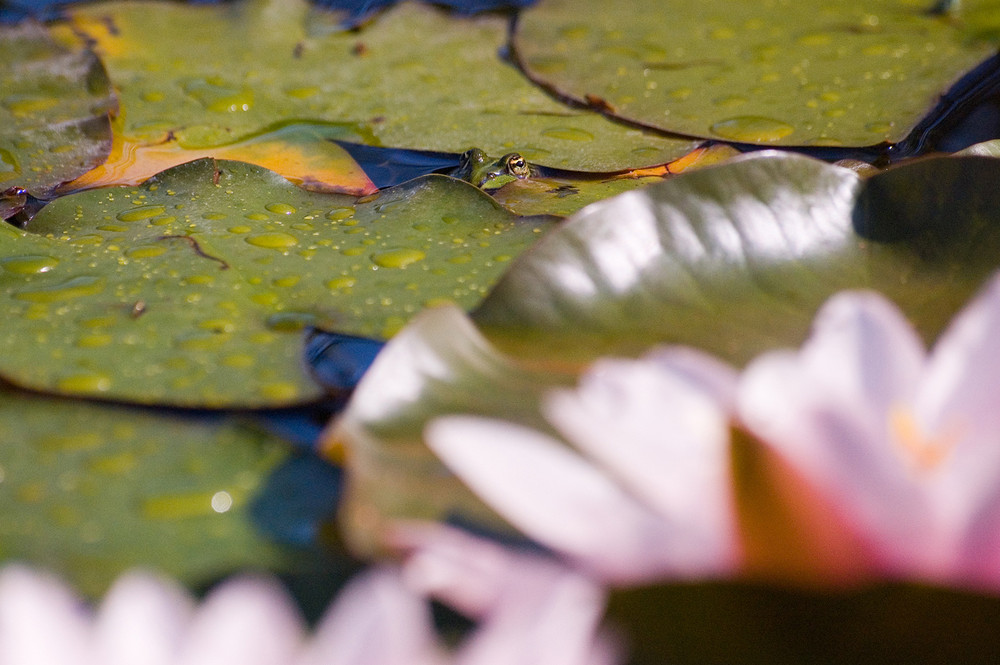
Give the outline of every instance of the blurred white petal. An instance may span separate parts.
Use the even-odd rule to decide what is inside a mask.
[[[202,604],[190,628],[178,662],[181,665],[284,665],[291,662],[298,651],[303,638],[303,625],[297,609],[283,589],[275,583],[261,579],[246,578],[227,581],[209,594]]]
[[[105,597],[98,614],[94,628],[95,651],[102,665],[171,665],[177,656],[194,612],[194,602],[188,594],[177,586],[151,574],[135,572],[120,577]]]
[[[454,416],[433,420],[425,430],[425,440],[443,462],[492,507],[531,538],[566,555],[603,579],[626,582],[655,579],[667,573],[682,574],[689,571],[677,568],[687,543],[656,513],[611,481],[608,476],[552,438],[531,429],[507,422],[464,416]]]
[[[32,571],[25,566],[7,566],[0,574],[0,665],[88,665],[92,664],[90,635],[91,619],[89,609],[54,577]]]
[[[660,514],[676,535],[677,544],[672,547],[678,567],[692,574],[729,573],[739,559],[730,469],[729,413],[724,409],[715,393],[732,390],[729,386],[708,393],[690,376],[696,365],[688,355],[689,373],[679,375],[661,355],[659,361],[606,359],[597,361],[580,380],[577,389],[556,391],[544,402],[544,413],[566,439],[614,475],[617,480]],[[704,363],[715,371],[716,360]],[[728,382],[736,383],[732,373]]]

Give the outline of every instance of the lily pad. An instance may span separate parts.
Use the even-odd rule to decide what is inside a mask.
[[[248,505],[270,473],[289,454],[280,441],[225,418],[167,416],[148,411],[32,396],[4,389],[0,407],[0,495],[4,518],[0,522],[0,560],[26,560],[63,574],[85,593],[97,596],[121,573],[136,566],[157,569],[191,585],[203,584],[237,569],[248,567],[283,570],[297,564],[294,552],[275,546],[253,528]]]
[[[374,193],[377,189],[362,169],[344,149],[331,140],[344,137],[345,131],[334,124],[304,123],[291,123],[232,144],[212,148],[192,149],[181,148],[173,139],[157,144],[127,141],[121,136],[122,124],[120,119],[115,124],[116,129],[110,154],[104,163],[59,188],[61,194],[98,187],[140,184],[154,175],[175,166],[206,157],[251,163],[279,173],[291,182],[311,191],[364,195]]]
[[[798,345],[804,338],[816,308],[834,292],[854,287],[880,290],[902,307],[929,342],[1000,262],[1000,200],[994,183],[1000,175],[1000,162],[983,157],[937,158],[914,162],[864,179],[854,172],[794,154],[766,152],[688,174],[590,206],[573,217],[517,262],[473,315],[492,340],[506,350],[544,362],[583,363],[604,353],[636,354],[658,341],[699,346],[736,363],[743,363],[767,348]]]
[[[47,198],[55,187],[82,174],[101,162],[108,154],[111,144],[109,112],[116,103],[102,65],[91,53],[82,50],[71,51],[56,43],[41,25],[27,21],[18,26],[0,26],[0,190],[20,187],[38,198]]]
[[[536,240],[550,220],[513,216],[472,185],[444,176],[429,176],[365,199],[303,191],[272,172],[244,163],[201,160],[169,170],[137,188],[94,190],[58,199],[35,216],[28,234],[9,227],[0,234],[0,297],[7,313],[0,336],[8,351],[0,361],[0,374],[13,383],[34,389],[137,402],[203,407],[274,406],[316,399],[321,393],[300,362],[302,328],[317,326],[350,334],[389,337],[425,304],[446,300],[470,309],[483,297],[513,257]]]
[[[928,12],[930,2],[883,0],[861,3],[831,3],[824,0],[804,0],[792,3],[742,3],[737,11],[729,1],[699,2],[646,0],[608,9],[602,0],[542,0],[520,14],[513,42],[517,59],[532,79],[576,101],[595,103],[614,116],[671,132],[751,144],[864,146],[901,141],[934,106],[942,94],[979,63],[995,54],[995,44],[972,40],[956,21]]]
[[[697,144],[617,124],[594,112],[566,106],[550,98],[497,55],[506,42],[508,20],[501,16],[459,18],[423,4],[405,3],[383,13],[374,22],[355,32],[325,31],[319,26],[334,19],[298,0],[281,4],[280,11],[268,0],[249,0],[221,6],[190,6],[169,2],[103,3],[72,11],[72,26],[93,40],[123,101],[126,141],[157,143],[172,133],[181,148],[204,148],[228,144],[286,120],[321,120],[353,126],[358,140],[376,145],[456,152],[475,146],[498,155],[517,149],[530,160],[550,166],[602,172],[668,162],[688,152]],[[185,35],[185,49],[177,49],[177,34]]]
[[[550,432],[538,409],[540,396],[552,387],[572,384],[573,375],[527,369],[495,350],[460,309],[444,306],[424,312],[387,344],[356,388],[346,408],[323,435],[320,446],[325,456],[347,465],[351,479],[339,513],[349,544],[355,552],[371,556],[380,550],[385,528],[391,520],[400,518],[439,519],[454,517],[512,535],[517,532],[447,471],[423,442],[423,426],[433,417],[444,414],[464,413],[512,419]]]

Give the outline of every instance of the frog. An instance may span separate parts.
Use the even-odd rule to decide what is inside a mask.
[[[452,176],[466,181],[484,190],[494,190],[516,180],[531,177],[534,173],[533,167],[517,152],[508,153],[497,159],[493,160],[482,150],[478,148],[471,148],[463,153],[460,158],[459,166],[450,172]]]

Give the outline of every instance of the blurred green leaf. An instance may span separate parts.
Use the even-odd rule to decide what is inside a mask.
[[[301,564],[294,553],[269,543],[251,524],[247,505],[273,468],[288,456],[287,449],[277,440],[223,417],[191,417],[33,396],[4,389],[0,407],[0,495],[4,518],[0,522],[0,561],[24,560],[64,575],[83,593],[98,596],[119,575],[136,566],[156,569],[194,587],[246,567],[286,571]]]
[[[23,188],[38,198],[47,198],[55,187],[80,175],[101,162],[107,155],[111,146],[111,129],[108,114],[115,106],[114,96],[102,66],[92,54],[82,49],[72,51],[56,43],[41,25],[31,22],[25,22],[15,26],[0,26],[0,191],[13,187]]]

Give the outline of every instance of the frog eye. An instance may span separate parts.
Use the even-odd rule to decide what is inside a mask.
[[[506,165],[508,172],[512,175],[523,178],[530,175],[530,169],[525,159],[519,153],[512,153],[506,156]]]

